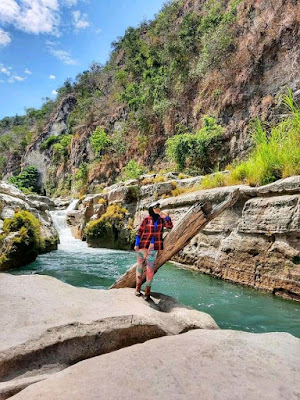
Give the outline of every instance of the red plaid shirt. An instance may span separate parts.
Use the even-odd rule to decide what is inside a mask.
[[[167,221],[165,218],[159,217],[156,229],[154,223],[152,216],[148,216],[143,219],[136,235],[140,237],[139,248],[149,248],[151,240],[154,235],[154,250],[163,250],[163,230],[165,226],[168,229],[173,229],[173,224],[169,216]]]

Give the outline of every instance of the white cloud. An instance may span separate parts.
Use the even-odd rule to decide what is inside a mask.
[[[51,54],[60,60],[64,63],[70,65],[76,65],[79,63],[74,59],[72,58],[71,54],[67,51],[60,49],[59,49],[56,47],[60,44],[59,43],[53,42],[47,40],[45,43],[50,53]],[[54,79],[52,78],[51,78],[49,75],[49,79]]]
[[[70,7],[73,6],[77,5],[77,0],[64,0],[64,3],[68,6]]]
[[[0,28],[0,46],[4,46],[8,45],[11,41],[11,39],[9,33]]]
[[[58,43],[54,41],[48,40],[45,41],[46,46],[51,47],[52,46],[56,46]]]
[[[53,91],[51,92],[53,95],[57,95],[59,93],[55,90],[51,90]]]
[[[56,79],[56,76],[51,74],[49,77],[49,79],[53,79],[52,80]]]
[[[77,65],[77,61],[72,58],[69,52],[68,52],[64,50],[60,50],[52,48],[50,48],[50,53],[60,60],[64,63],[70,65]]]
[[[11,83],[15,83],[16,81],[21,82],[25,80],[27,78],[22,77],[18,75],[12,75],[8,80],[7,82]]]
[[[17,81],[23,81],[27,78],[20,77],[22,76],[14,75],[13,74],[12,79],[13,79]]]
[[[9,23],[13,23],[14,21],[17,17],[19,12],[20,12],[20,8],[18,4],[15,0],[1,0],[0,7],[0,19],[2,22]]]
[[[33,74],[32,73],[27,67],[24,71],[25,74],[29,75]]]
[[[73,18],[73,23],[75,27],[77,30],[89,28],[90,24],[88,20],[88,16],[86,13],[80,14],[82,13],[78,10],[72,12]]]
[[[3,66],[3,64],[0,64],[0,72],[9,76],[12,74],[10,72],[9,69],[11,69],[11,68]]]
[[[1,0],[0,5],[0,22],[8,24],[13,24],[16,28],[26,32],[36,34],[43,33],[58,34],[58,27],[60,22],[59,5],[57,0],[19,0],[18,2],[15,0]]]

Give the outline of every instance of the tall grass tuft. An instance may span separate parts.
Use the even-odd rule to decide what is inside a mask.
[[[245,183],[255,186],[267,184],[281,178],[300,174],[300,108],[296,105],[291,90],[284,98],[284,104],[288,107],[290,114],[287,118],[275,126],[268,132],[262,124],[260,120],[256,121],[253,137],[255,148],[247,160],[233,167],[230,174],[226,180],[226,184]]]

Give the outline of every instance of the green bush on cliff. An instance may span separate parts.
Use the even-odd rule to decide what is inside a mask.
[[[223,130],[222,126],[218,125],[216,120],[212,117],[205,116],[203,119],[203,128],[199,130],[196,134],[189,133],[179,134],[167,140],[166,145],[166,152],[169,159],[175,162],[179,170],[182,170],[188,167],[192,167],[200,172],[210,172],[207,170],[213,167],[211,160],[211,153],[220,151],[222,140]]]
[[[48,149],[55,143],[59,142],[60,140],[59,136],[53,135],[51,135],[41,143],[40,148],[41,151],[44,151]]]
[[[86,193],[88,180],[88,167],[87,163],[82,162],[80,166],[75,175],[74,180],[73,188],[78,191],[78,195],[81,196]]]
[[[101,156],[103,151],[111,144],[111,141],[109,137],[104,130],[104,129],[98,126],[94,131],[90,138],[90,141],[94,152],[96,156]]]
[[[134,160],[130,160],[126,166],[126,167],[123,168],[122,173],[121,175],[123,180],[132,179],[136,179],[140,176],[146,172],[146,171],[145,167],[144,167],[139,164]]]
[[[61,162],[65,160],[69,153],[72,139],[72,135],[64,135],[59,138],[59,142],[53,144],[53,161],[56,163]]]
[[[8,181],[13,184],[26,193],[34,192],[38,192],[39,191],[39,187],[38,183],[39,179],[39,174],[38,169],[34,166],[29,166],[24,168],[24,169],[19,175],[11,177]]]
[[[225,175],[220,173],[205,177],[201,184],[202,189],[238,184],[242,183],[254,186],[264,185],[282,178],[300,174],[300,107],[295,103],[291,90],[283,97],[283,101],[289,111],[289,116],[279,123],[270,128],[264,126],[260,120],[255,121],[253,128],[252,137],[254,148],[246,160],[235,164],[228,167],[229,173]]]

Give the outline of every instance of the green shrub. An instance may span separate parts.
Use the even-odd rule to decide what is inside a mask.
[[[122,173],[121,175],[123,180],[130,179],[136,179],[147,171],[146,170],[143,166],[141,166],[134,160],[130,160],[128,164],[127,164],[125,168],[123,168]]]
[[[19,189],[28,192],[38,192],[39,190],[39,184],[38,186],[39,178],[39,173],[37,167],[33,166],[28,166],[18,175],[10,178],[9,181],[11,183],[18,187]]]
[[[137,185],[133,185],[128,187],[128,191],[126,197],[126,202],[129,203],[134,202],[138,200],[139,192],[139,186]]]
[[[119,156],[125,155],[126,153],[126,149],[127,147],[126,142],[123,136],[123,132],[122,131],[118,131],[114,133],[111,140],[111,148],[114,153]]]
[[[99,244],[104,247],[124,249],[130,249],[132,245],[135,236],[135,232],[132,225],[132,218],[128,218],[128,210],[120,204],[113,204],[108,206],[106,211],[97,221],[90,221],[87,225],[86,229],[87,241],[89,245],[97,244],[97,248]]]
[[[86,163],[82,163],[79,168],[74,177],[75,182],[74,187],[75,190],[79,191],[79,194],[82,195],[86,192],[88,180],[88,164]]]
[[[53,136],[50,136],[41,143],[40,148],[41,151],[44,151],[48,149],[55,143],[59,142],[60,140],[59,136],[51,135]]]
[[[15,243],[21,243],[31,247],[32,251],[38,255],[39,250],[43,248],[43,240],[41,234],[41,226],[39,221],[33,214],[28,211],[23,210],[15,213],[15,215],[11,218],[4,220],[3,230],[5,235],[7,235],[12,232],[17,232],[20,234],[14,238]]]
[[[90,138],[90,141],[95,155],[99,156],[111,143],[111,141],[109,137],[106,133],[102,128],[98,126],[93,133]]]
[[[200,171],[204,171],[211,167],[210,158],[211,150],[220,150],[222,135],[224,130],[216,121],[213,117],[206,116],[203,120],[203,128],[198,133],[194,134],[188,133],[180,134],[168,139],[166,143],[167,148],[166,151],[168,158],[176,163],[179,170],[183,170],[187,167],[193,167]]]
[[[94,221],[90,221],[87,225],[86,230],[87,235],[97,237],[105,235],[108,229],[109,229],[113,226],[117,228],[122,228],[127,214],[128,216],[128,210],[124,207],[119,204],[114,204],[108,206],[106,211],[99,219]]]
[[[53,160],[55,164],[64,161],[67,157],[69,153],[72,139],[72,135],[64,135],[59,138],[59,141],[53,144]]]

